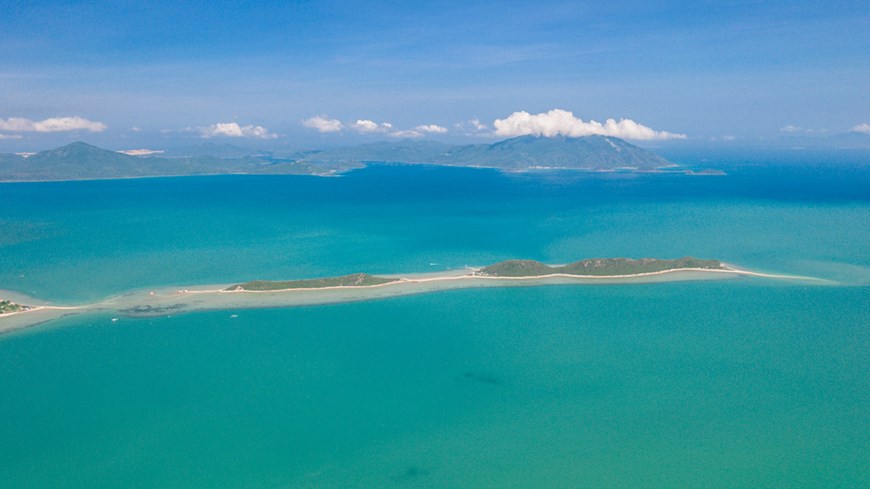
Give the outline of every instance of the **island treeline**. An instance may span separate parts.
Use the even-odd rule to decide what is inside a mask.
[[[15,303],[11,301],[7,300],[0,300],[0,314],[5,314],[25,311],[30,309],[30,307]]]
[[[314,279],[308,279],[284,281],[276,281],[256,280],[234,285],[227,288],[228,291],[237,291],[241,290],[252,291],[288,290],[295,289],[337,287],[360,287],[378,285],[394,282],[400,280],[395,278],[378,277],[363,273],[357,273],[344,276]]]

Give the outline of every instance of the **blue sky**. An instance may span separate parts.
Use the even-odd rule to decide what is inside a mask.
[[[250,2],[138,2],[0,1],[0,150],[25,151],[81,139],[114,148],[167,146],[208,141],[287,146],[321,146],[387,138],[426,137],[454,141],[476,141],[567,124],[572,130],[599,130],[588,122],[629,119],[657,139],[676,137],[692,140],[770,138],[785,134],[826,134],[869,129],[870,91],[870,2],[787,2],[589,2],[365,2],[343,1]]]

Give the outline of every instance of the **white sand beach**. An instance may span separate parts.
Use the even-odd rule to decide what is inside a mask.
[[[628,275],[611,275],[607,276],[555,274],[518,277],[478,276],[472,268],[437,273],[401,275],[382,275],[396,281],[376,285],[356,286],[336,286],[274,290],[227,290],[232,284],[134,291],[111,297],[95,303],[71,306],[57,306],[12,292],[0,291],[1,297],[9,297],[16,302],[30,306],[28,310],[0,315],[0,334],[40,325],[65,316],[100,312],[121,317],[152,317],[196,311],[277,307],[289,307],[370,300],[455,289],[487,287],[507,287],[514,286],[636,284],[679,281],[718,280],[744,276],[821,283],[828,281],[808,277],[760,273],[727,266],[721,269],[684,268]]]

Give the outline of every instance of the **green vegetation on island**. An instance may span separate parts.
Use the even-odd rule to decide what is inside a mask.
[[[723,269],[723,264],[717,260],[705,260],[688,257],[677,259],[656,259],[648,258],[638,259],[622,258],[588,259],[561,266],[550,266],[534,260],[508,260],[485,267],[475,273],[480,276],[503,277],[523,277],[542,276],[556,274],[598,276],[611,276],[630,275],[659,272],[680,269]]]
[[[225,290],[230,291],[275,291],[293,289],[340,287],[359,287],[379,285],[398,281],[400,279],[394,278],[387,278],[374,276],[363,273],[357,273],[339,277],[335,277],[315,279],[309,279],[285,281],[274,281],[258,280],[230,286]]]
[[[622,258],[588,259],[561,266],[550,266],[534,260],[511,260],[500,262],[480,269],[463,277],[533,277],[560,274],[582,276],[597,276],[601,277],[633,275],[681,269],[724,269],[722,263],[716,260],[707,260],[686,257],[678,259],[656,259],[648,258],[638,259]],[[296,289],[312,289],[334,287],[365,287],[397,282],[404,279],[373,276],[363,273],[358,273],[337,277],[280,281],[256,280],[230,286],[225,291],[278,291]]]
[[[30,309],[30,307],[15,303],[11,301],[7,300],[0,300],[0,314],[3,314],[26,311]]]

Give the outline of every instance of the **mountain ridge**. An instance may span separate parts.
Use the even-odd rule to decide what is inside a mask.
[[[301,151],[280,157],[262,152],[243,153],[242,148],[223,145],[198,149],[187,155],[175,153],[137,156],[104,149],[82,142],[76,142],[25,157],[0,153],[0,181],[28,181],[69,180],[229,174],[288,174],[333,175],[374,163],[424,164],[465,167],[485,167],[514,172],[544,169],[568,169],[592,171],[653,171],[674,165],[658,155],[618,138],[606,136],[562,137],[550,138],[531,136],[521,136],[487,144],[453,145],[426,140],[418,141],[377,142],[328,150]],[[225,156],[204,154],[220,148]]]

